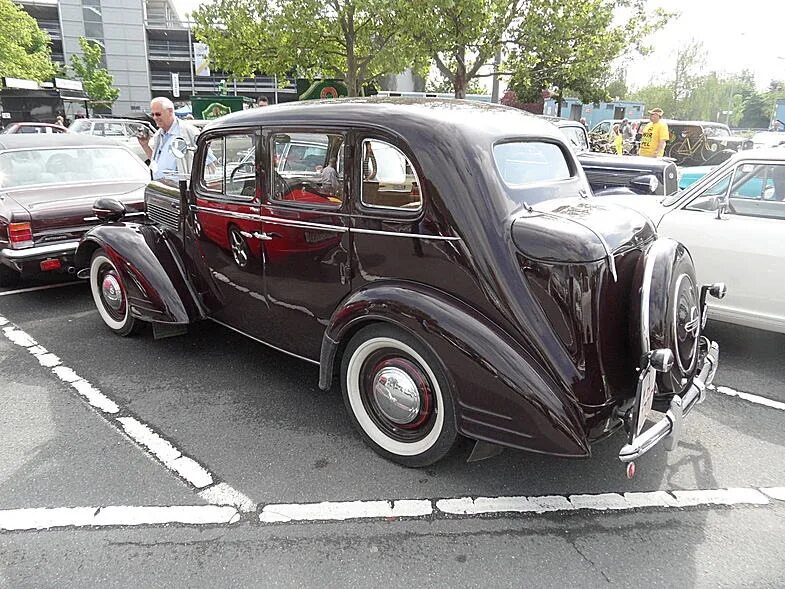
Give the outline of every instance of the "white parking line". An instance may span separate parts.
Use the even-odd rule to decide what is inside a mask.
[[[679,509],[687,507],[722,505],[741,505],[754,506],[769,505],[772,499],[785,502],[785,488],[731,488],[725,489],[640,492],[620,494],[616,493],[582,494],[566,496],[559,495],[461,498],[422,500],[328,502],[309,504],[275,504],[265,505],[260,512],[259,521],[263,523],[302,522],[391,518],[415,518],[429,516],[472,516],[520,513],[539,514],[552,512],[589,511],[596,512],[651,509]]]
[[[471,517],[504,514],[538,514],[560,512],[599,512],[662,509],[676,509],[717,506],[764,506],[785,501],[785,487],[741,488],[620,493],[583,494],[566,496],[468,497],[445,499],[412,499],[389,501],[380,500],[302,504],[271,504],[264,506],[256,521],[263,525],[287,523],[317,523],[329,521],[373,520]],[[241,509],[227,505],[205,505],[200,506],[128,506],[40,508],[0,510],[0,532],[55,529],[64,527],[85,528],[98,528],[112,526],[149,526],[174,524],[197,525],[232,525],[242,520]],[[234,491],[225,486],[219,493]]]
[[[235,508],[226,506],[201,505],[197,506],[118,506],[97,507],[37,508],[8,510],[0,511],[0,531],[44,530],[67,527],[99,527],[177,524],[200,525],[233,524],[240,521],[240,515]]]
[[[0,292],[0,297],[36,291],[45,290],[69,286],[86,284],[82,281],[71,281],[63,283],[57,283],[49,285],[45,285],[39,286]]]
[[[123,415],[124,409],[69,367],[62,365],[62,360],[42,346],[31,336],[10,322],[4,317],[0,316],[0,326],[3,334],[9,341],[25,349],[36,358],[43,367],[49,368],[63,382],[69,385],[92,407],[118,431],[146,450],[160,463],[200,493],[203,499],[215,505],[230,505],[244,512],[253,512],[257,508],[251,499],[224,483],[218,485],[209,470],[190,457],[186,456],[166,439],[157,433],[148,425],[131,416]],[[218,487],[212,493],[203,493],[214,485]]]
[[[754,394],[738,391],[732,388],[724,386],[710,385],[710,389],[725,395],[739,398],[746,401],[782,411],[785,411],[785,403]]]

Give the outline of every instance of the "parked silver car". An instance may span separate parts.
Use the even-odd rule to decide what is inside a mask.
[[[146,157],[136,137],[143,132],[151,136],[154,131],[153,127],[146,122],[129,119],[102,118],[100,119],[76,119],[69,127],[70,132],[89,135],[106,137],[116,140],[132,150],[137,155],[144,161]]]

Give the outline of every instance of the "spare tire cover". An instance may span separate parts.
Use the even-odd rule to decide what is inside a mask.
[[[674,362],[670,372],[658,374],[659,393],[681,393],[687,386],[697,367],[701,330],[700,299],[693,261],[687,249],[679,242],[669,239],[658,239],[649,248],[638,264],[633,283],[633,316],[631,320],[631,343],[640,356],[652,350],[666,348],[673,352]]]

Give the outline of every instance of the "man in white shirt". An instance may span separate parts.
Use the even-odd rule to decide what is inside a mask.
[[[150,102],[151,113],[159,128],[150,139],[145,136],[139,136],[138,140],[149,161],[153,180],[159,180],[172,173],[190,174],[193,160],[193,150],[189,150],[185,158],[176,158],[170,149],[173,140],[177,137],[184,138],[189,148],[195,147],[198,130],[187,122],[178,120],[174,113],[174,104],[167,97],[156,97]]]

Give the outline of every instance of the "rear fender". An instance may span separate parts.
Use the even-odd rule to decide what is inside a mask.
[[[406,330],[428,346],[441,363],[455,396],[457,426],[460,433],[474,439],[543,453],[567,456],[588,456],[589,449],[582,411],[573,395],[553,381],[527,350],[495,324],[460,301],[445,294],[418,284],[389,282],[373,285],[352,294],[334,314],[323,338],[320,363],[320,388],[329,389],[336,368],[340,366],[342,351],[357,329],[374,322],[387,322]]]
[[[165,323],[186,324],[205,317],[206,313],[188,281],[186,267],[182,256],[171,239],[167,238],[165,231],[153,225],[124,222],[118,222],[97,226],[86,233],[75,254],[75,265],[77,270],[89,267],[92,255],[97,248],[102,248],[112,260],[123,278],[132,316],[145,321]]]

